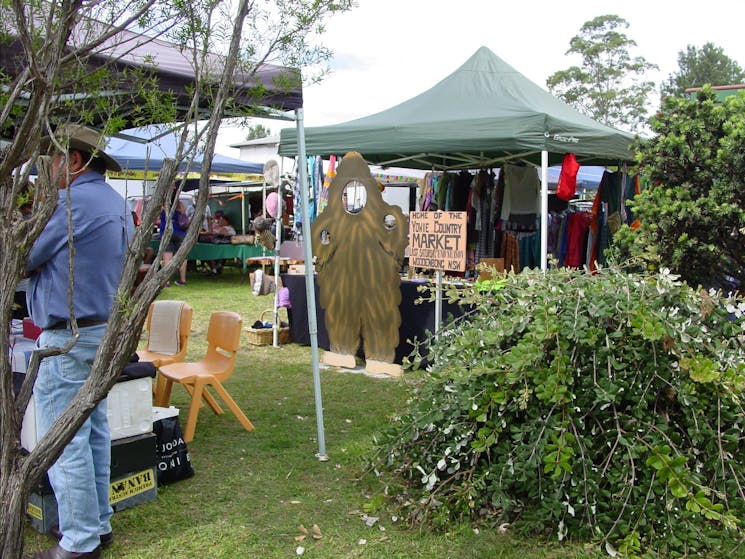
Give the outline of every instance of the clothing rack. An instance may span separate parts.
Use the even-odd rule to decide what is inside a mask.
[[[569,208],[579,211],[588,211],[592,209],[593,204],[593,200],[581,200],[578,199],[574,200],[569,200]]]

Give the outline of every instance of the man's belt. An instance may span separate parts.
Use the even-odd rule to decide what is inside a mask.
[[[77,326],[80,328],[90,327],[105,324],[108,322],[104,320],[89,319],[87,318],[78,318],[77,321]],[[72,322],[68,320],[64,320],[56,323],[45,329],[49,330],[72,329]]]

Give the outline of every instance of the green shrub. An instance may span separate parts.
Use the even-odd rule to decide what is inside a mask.
[[[691,289],[666,270],[655,276],[631,275],[612,267],[592,276],[578,271],[524,272],[500,284],[448,293],[476,309],[466,320],[451,321],[429,348],[430,367],[414,381],[407,409],[378,439],[373,464],[410,522],[444,526],[456,520],[493,524],[511,523],[511,529],[566,539],[597,541],[606,551],[631,557],[656,554],[679,555],[714,548],[742,537],[741,521],[745,516],[745,416],[742,403],[745,386],[745,302]]]

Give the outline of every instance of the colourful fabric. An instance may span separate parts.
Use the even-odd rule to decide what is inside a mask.
[[[573,153],[567,153],[564,157],[558,182],[556,196],[560,199],[566,201],[570,200],[576,194],[576,178],[580,166]]]
[[[592,216],[589,212],[579,212],[570,214],[567,226],[567,249],[564,266],[578,268],[584,266],[586,253],[589,227]]]

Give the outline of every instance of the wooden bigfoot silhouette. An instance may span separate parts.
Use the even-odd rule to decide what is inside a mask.
[[[355,367],[355,356],[362,340],[367,372],[384,373],[395,376],[401,374],[401,367],[393,363],[399,339],[401,293],[399,272],[407,243],[407,226],[404,214],[399,207],[383,202],[378,183],[372,176],[366,163],[359,153],[351,152],[343,158],[329,187],[328,205],[314,222],[311,229],[320,296],[320,304],[325,312],[325,321],[330,343],[330,352],[325,352],[323,360],[327,364],[351,368]]]

